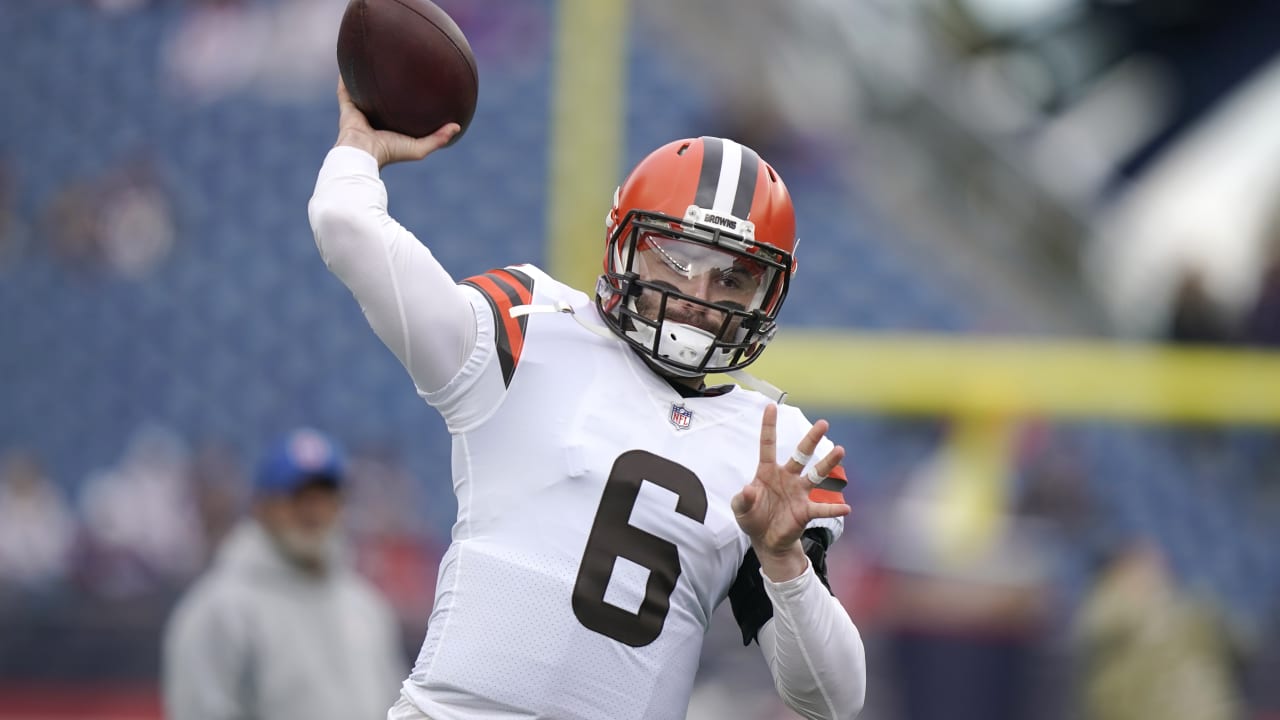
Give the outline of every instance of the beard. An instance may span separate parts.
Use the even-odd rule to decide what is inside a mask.
[[[276,542],[280,550],[290,561],[309,569],[324,570],[329,565],[339,536],[335,527],[322,530],[303,530],[295,528],[287,528],[274,533]]]
[[[676,300],[668,300],[663,320],[694,327],[715,336],[720,334],[726,315],[722,312]],[[657,320],[661,295],[655,291],[646,289],[636,299],[636,312],[649,320]]]

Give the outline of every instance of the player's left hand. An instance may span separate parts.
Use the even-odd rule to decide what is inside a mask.
[[[809,498],[814,485],[804,474],[804,465],[792,457],[782,464],[777,463],[777,443],[776,439],[777,405],[769,405],[764,411],[760,436],[759,463],[754,479],[733,498],[731,505],[739,525],[750,538],[766,574],[775,582],[797,576],[804,571],[806,561],[801,546],[801,536],[808,523],[814,519],[844,516],[850,512],[850,506],[842,503],[818,503]],[[811,456],[830,427],[825,420],[818,420],[796,447],[797,455]],[[845,454],[843,447],[837,446],[815,464],[818,475],[827,476],[839,465]],[[789,577],[773,577],[782,573]]]

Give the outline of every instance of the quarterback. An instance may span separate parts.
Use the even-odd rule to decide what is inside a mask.
[[[861,636],[825,583],[825,550],[843,529],[843,450],[826,439],[827,422],[811,423],[767,385],[741,373],[769,343],[795,267],[795,215],[780,176],[752,150],[725,138],[679,139],[651,153],[624,180],[607,215],[604,269],[592,297],[568,287],[532,265],[514,265],[455,281],[417,239],[390,216],[379,170],[388,163],[423,159],[458,132],[452,124],[419,139],[373,130],[339,85],[339,137],[320,170],[308,214],[325,263],[353,293],[373,329],[404,365],[422,398],[442,415],[452,436],[452,482],[459,509],[422,651],[389,718],[448,720],[535,718],[566,720],[662,720],[685,717],[705,631],[716,607],[728,598],[746,643],[758,643],[784,702],[806,718],[854,718],[863,705],[866,671]],[[738,373],[742,386],[705,386],[708,372]]]

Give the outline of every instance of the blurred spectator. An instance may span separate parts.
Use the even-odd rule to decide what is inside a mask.
[[[349,473],[352,479],[352,486],[349,491],[345,516],[346,525],[355,540],[373,536],[413,533],[421,531],[420,512],[422,506],[421,487],[404,466],[394,450],[381,446],[371,446],[352,456]]]
[[[465,34],[476,56],[494,64],[499,63],[523,73],[535,73],[552,40],[551,15],[545,7],[536,3],[512,3],[507,0],[440,0],[437,4],[456,21]]]
[[[396,698],[405,667],[394,616],[377,592],[351,569],[342,545],[339,518],[347,479],[340,451],[323,434],[307,429],[292,432],[264,456],[255,475],[252,516],[237,526],[220,548],[215,567],[192,588],[173,613],[165,634],[163,672],[165,706],[169,720],[208,720],[246,717],[279,720],[372,720],[383,717]]]
[[[725,122],[736,138],[764,153],[795,138],[830,141],[847,136],[858,120],[859,89],[850,66],[850,48],[855,32],[857,12],[851,3],[810,0],[781,3],[770,0],[662,0],[638,5],[636,10],[664,36],[673,39],[668,45],[686,54],[691,62],[698,63],[714,81],[699,89],[719,104],[712,122]],[[757,47],[761,52],[743,54],[741,47]]]
[[[1280,675],[1280,605],[1273,604],[1268,621],[1252,644],[1246,679],[1247,697],[1251,712],[1247,717],[1257,720],[1280,720],[1280,683],[1276,682]]]
[[[204,533],[203,546],[210,550],[220,544],[237,520],[241,512],[247,487],[247,479],[241,465],[230,449],[220,444],[209,442],[201,445],[191,463],[191,481],[195,494],[197,510]]]
[[[1192,344],[1217,344],[1229,342],[1232,336],[1227,320],[1222,310],[1208,292],[1204,275],[1198,268],[1186,268],[1183,273],[1176,290],[1166,336],[1170,342]]]
[[[181,584],[198,572],[204,553],[200,521],[191,484],[188,452],[182,440],[168,428],[149,425],[136,432],[117,467],[96,472],[87,479],[80,498],[88,553],[82,568],[89,588],[101,594],[120,596],[134,595]]]
[[[112,14],[127,14],[142,9],[154,0],[90,0],[91,5],[101,11]]]
[[[69,184],[51,203],[46,213],[46,232],[54,255],[68,265],[85,269],[108,271],[126,278],[139,278],[148,274],[168,256],[174,243],[176,230],[170,200],[162,186],[152,161],[146,155],[138,155],[97,178]]]
[[[1280,347],[1280,237],[1272,250],[1270,260],[1262,275],[1259,290],[1253,305],[1246,319],[1242,340],[1249,345],[1269,347]]]
[[[15,586],[20,589],[38,591],[48,589],[65,579],[69,569],[69,555],[75,535],[74,520],[58,488],[49,480],[35,458],[20,452],[14,452],[4,459],[0,467],[0,587]]]
[[[357,567],[390,601],[405,632],[409,647],[419,646],[433,606],[438,563],[443,551],[429,539],[421,520],[422,503],[421,488],[393,451],[381,448],[372,448],[353,456],[350,466],[345,516],[348,530],[357,552]]]
[[[176,232],[170,200],[162,187],[155,167],[147,156],[138,156],[103,178],[106,191],[102,195],[98,218],[103,257],[110,269],[122,277],[139,278],[148,274],[167,257],[175,241]]]
[[[1058,438],[1046,436],[1025,463],[1023,485],[1019,495],[1018,514],[1030,521],[1039,521],[1063,542],[1075,542],[1095,530],[1096,519],[1091,516],[1091,499],[1087,493],[1084,471],[1080,466],[1080,460],[1075,451]]]
[[[67,184],[57,195],[45,212],[45,226],[40,234],[48,239],[50,249],[55,258],[67,265],[79,269],[92,269],[98,265],[100,256],[95,217],[95,189],[84,181]]]
[[[204,102],[214,102],[246,89],[258,90],[261,99],[274,104],[309,100],[325,89],[331,89],[336,75],[333,56],[338,27],[348,0],[279,0],[273,3],[247,2],[243,0],[202,0],[190,3],[168,39],[162,58],[173,86],[183,95]]]
[[[0,270],[5,267],[16,258],[19,248],[19,240],[15,207],[15,185],[10,166],[0,156]]]
[[[1076,637],[1081,653],[1084,700],[1087,720],[1126,720],[1156,718],[1163,720],[1235,720],[1239,713],[1230,642],[1212,610],[1184,595],[1174,584],[1159,548],[1147,543],[1131,542],[1115,548],[1105,564],[1077,619]]]
[[[1003,447],[1013,436],[995,420],[973,420],[954,426],[949,444],[915,473],[899,502],[886,535],[878,613],[887,633],[885,667],[895,675],[897,703],[905,720],[1020,720],[1047,716],[1037,709],[1037,680],[1041,650],[1047,642],[1054,546],[1042,518],[1020,517],[1005,496],[1011,468],[989,465],[987,451]]]

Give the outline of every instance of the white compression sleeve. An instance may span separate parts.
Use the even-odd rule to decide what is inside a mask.
[[[859,632],[840,602],[821,584],[810,564],[800,577],[776,584],[764,577],[765,589],[773,605],[774,616],[760,629],[757,640],[768,664],[779,694],[788,706],[804,717],[814,720],[847,720],[857,716],[865,701],[866,679],[865,652]]]
[[[307,210],[317,245],[328,268],[353,292],[373,330],[405,366],[421,394],[432,392],[444,387],[462,367],[475,345],[476,320],[467,297],[427,248],[387,213],[387,192],[380,178],[376,160],[363,150],[338,146],[328,152]]]

